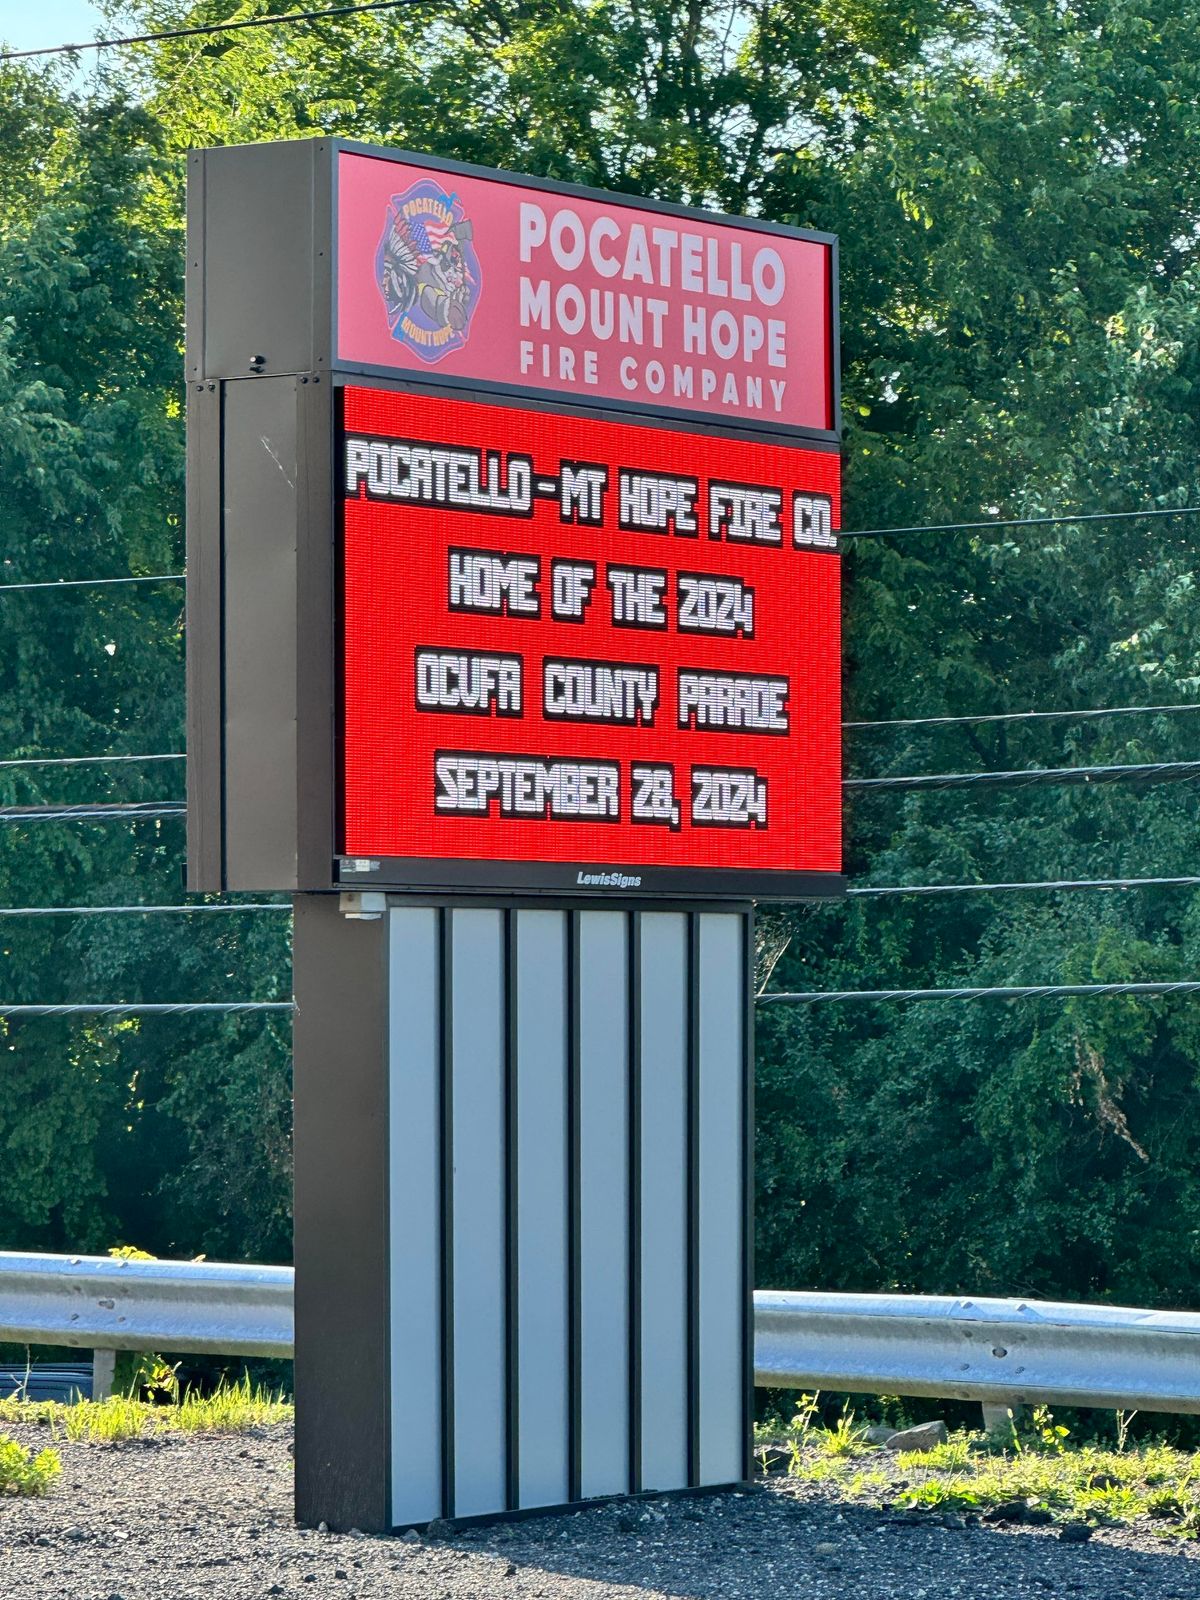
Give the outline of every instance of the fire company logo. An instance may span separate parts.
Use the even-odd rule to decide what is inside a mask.
[[[465,345],[481,288],[481,271],[473,245],[473,228],[455,194],[447,194],[434,179],[421,179],[401,195],[392,196],[376,256],[376,279],[382,296],[392,337],[412,349],[421,360],[431,364]]]

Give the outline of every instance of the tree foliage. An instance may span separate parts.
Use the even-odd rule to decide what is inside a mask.
[[[1011,0],[985,9],[947,1],[433,0],[419,8],[137,47],[74,90],[39,72],[0,76],[0,458],[4,571],[25,577],[179,569],[179,253],[183,150],[195,145],[336,133],[638,193],[813,224],[840,234],[848,527],[861,529],[1199,503],[1198,0]],[[1099,1295],[1170,1305],[1195,1301],[1200,1260],[1200,1010],[1186,998],[771,1007],[759,1022],[759,1281],[795,1286]],[[860,540],[846,555],[849,718],[1200,701],[1196,518],[1083,523]],[[9,1028],[12,1093],[0,1105],[0,1234],[15,1243],[90,1245],[120,1234],[166,1249],[287,1253],[287,1061],[280,1029],[249,1019],[225,1025]],[[775,988],[810,989],[1196,976],[1200,903],[1185,890],[899,898],[772,910],[761,921]],[[1031,786],[856,795],[847,811],[853,881],[900,884],[1189,873],[1196,840],[1195,790],[1189,785]],[[1,597],[0,755],[181,749],[179,591],[166,589]],[[4,924],[4,972],[13,997],[276,996],[287,988],[283,919],[127,919],[110,927]],[[1140,762],[1195,755],[1194,716],[851,732],[847,768],[862,775]],[[164,899],[176,892],[181,829],[170,820],[119,829],[27,827],[0,836],[6,901]],[[168,766],[1,775],[10,799],[179,794],[179,773]],[[257,0],[134,0],[113,15],[143,30],[262,11]]]
[[[77,106],[40,78],[5,78],[26,163],[11,179],[0,218],[0,584],[182,570],[180,218],[161,203],[171,159],[158,119],[117,95]],[[13,1244],[88,1250],[131,1237],[156,1248],[287,1255],[287,1069],[283,1038],[260,1023],[98,1023],[39,1019],[6,1025],[0,1119],[0,1235]],[[4,759],[182,752],[182,587],[168,584],[0,593],[0,746]],[[10,1001],[166,1000],[266,994],[287,977],[283,929],[190,926],[180,918],[2,919],[0,983]],[[167,819],[135,823],[0,823],[0,874],[5,905],[150,903],[180,899],[182,823]],[[0,769],[0,793],[7,804],[176,799],[184,793],[181,761]]]

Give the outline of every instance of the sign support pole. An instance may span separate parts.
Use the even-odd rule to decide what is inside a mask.
[[[509,899],[463,903],[390,900],[375,921],[348,921],[329,896],[296,897],[296,1268],[297,1511],[301,1520],[379,1532],[444,1517],[488,1516],[602,1497],[729,1485],[750,1476],[749,1060],[744,966],[753,931],[750,908],[554,907]]]

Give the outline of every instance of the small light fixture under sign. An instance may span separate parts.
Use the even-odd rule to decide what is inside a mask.
[[[361,891],[341,892],[339,899],[339,909],[342,915],[349,920],[377,920],[382,917],[386,909],[386,896],[383,892]]]

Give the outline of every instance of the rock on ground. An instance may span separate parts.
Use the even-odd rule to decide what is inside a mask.
[[[936,1420],[891,1433],[885,1442],[888,1449],[897,1452],[927,1452],[948,1441],[949,1435],[946,1423],[940,1420]]]
[[[441,1541],[354,1537],[295,1528],[291,1514],[290,1429],[279,1428],[241,1436],[170,1437],[112,1445],[62,1442],[63,1478],[47,1500],[0,1499],[0,1596],[8,1600],[254,1600],[283,1596],[361,1600],[674,1600],[970,1600],[1200,1600],[1200,1546],[1165,1543],[1147,1528],[1101,1529],[1085,1544],[1063,1543],[1056,1528],[982,1525],[841,1503],[824,1486],[774,1481],[746,1492],[625,1504],[472,1529],[454,1529]],[[44,1430],[12,1428],[23,1443],[45,1443]]]

